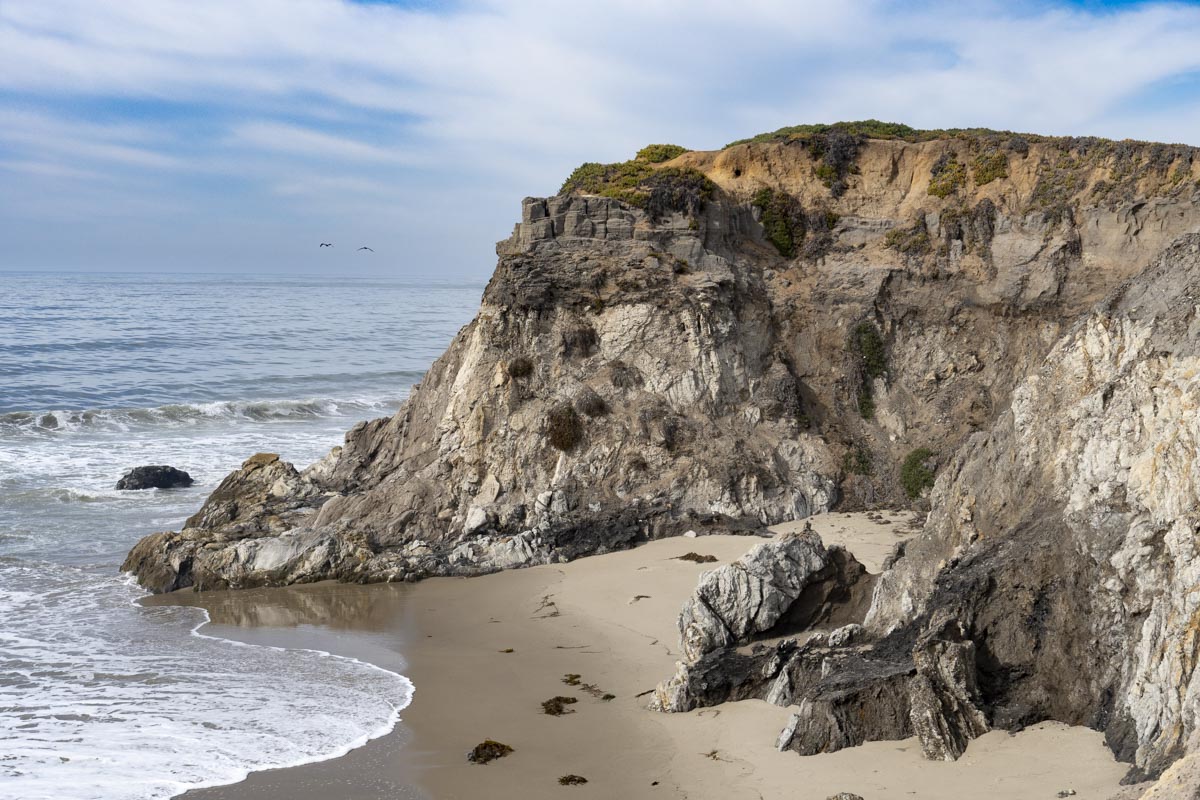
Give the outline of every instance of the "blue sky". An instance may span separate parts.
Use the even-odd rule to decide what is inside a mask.
[[[970,126],[1200,143],[1200,5],[1192,3],[1097,2],[923,2],[760,0],[610,0],[598,3],[469,0],[410,2],[350,2],[346,0],[0,0],[0,269],[335,272],[482,279],[494,266],[493,242],[509,234],[523,196],[551,194],[579,162],[621,160],[651,141],[706,148],[787,124],[873,117],[927,127]],[[375,255],[353,252],[366,243]]]

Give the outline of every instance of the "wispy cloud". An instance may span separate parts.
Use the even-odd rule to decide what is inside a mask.
[[[579,161],[622,158],[649,140],[712,148],[734,138],[795,122],[875,117],[931,126],[977,126],[1174,140],[1195,139],[1197,81],[1179,80],[1200,71],[1200,7],[1182,3],[1104,4],[1053,2],[1000,3],[756,0],[615,0],[601,4],[567,4],[530,0],[465,0],[455,3],[367,3],[342,0],[122,0],[4,0],[0,5],[0,171],[0,233],[11,245],[0,267],[51,266],[87,255],[101,266],[137,268],[126,248],[112,247],[114,216],[166,245],[186,245],[195,265],[305,268],[309,255],[298,244],[275,263],[256,248],[264,230],[305,243],[314,234],[373,238],[400,270],[487,274],[493,240],[505,234],[524,194],[550,192]],[[89,203],[105,228],[88,228]]]

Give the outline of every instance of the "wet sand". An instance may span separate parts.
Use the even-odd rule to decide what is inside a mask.
[[[598,797],[720,799],[754,797],[822,800],[840,791],[854,792],[870,800],[989,798],[1004,800],[1054,797],[1059,790],[1075,790],[1075,798],[1103,800],[1115,791],[1126,767],[1115,762],[1097,732],[1055,724],[1040,725],[1014,736],[995,731],[973,742],[964,757],[955,763],[925,762],[915,740],[875,743],[806,759],[772,746],[790,711],[759,701],[745,701],[673,716],[647,711],[643,694],[673,673],[678,650],[675,620],[699,574],[717,564],[697,564],[677,559],[689,551],[733,561],[758,541],[754,536],[664,539],[634,550],[472,579],[435,579],[409,586],[324,585],[231,593],[179,594],[165,601],[203,604],[214,620],[203,633],[276,646],[317,648],[366,660],[411,677],[417,690],[397,730],[339,759],[295,768],[256,773],[241,784],[187,793],[188,800],[368,799],[433,797],[443,799]],[[871,571],[877,571],[894,545],[912,532],[907,513],[879,516],[828,514],[811,519],[826,542],[846,544]],[[512,755],[485,766],[468,764],[464,752],[488,737],[513,746]],[[541,703],[556,696],[577,698],[562,717],[543,714]],[[560,786],[559,777],[571,774],[587,778],[586,785]],[[562,682],[566,675],[579,675],[579,686]]]

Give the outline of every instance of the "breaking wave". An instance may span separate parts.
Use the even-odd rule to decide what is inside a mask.
[[[18,411],[0,414],[0,437],[15,435],[58,435],[79,432],[127,431],[153,426],[181,427],[240,420],[251,422],[291,421],[327,417],[342,417],[386,413],[396,409],[407,392],[399,392],[391,396],[327,399],[236,401],[201,403],[173,404],[150,408]]]

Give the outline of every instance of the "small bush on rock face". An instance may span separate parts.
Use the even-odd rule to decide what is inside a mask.
[[[858,324],[853,331],[852,345],[860,360],[866,378],[874,379],[882,376],[886,370],[886,353],[884,344],[878,330],[872,323],[864,321]]]
[[[871,392],[864,390],[859,393],[857,403],[860,415],[863,419],[870,420],[874,418],[875,406]]]
[[[804,212],[798,200],[787,193],[769,188],[762,188],[752,198],[752,206],[758,210],[766,238],[783,257],[791,258],[796,255],[805,235]]]
[[[935,473],[927,464],[934,454],[927,448],[917,448],[908,454],[901,466],[901,483],[910,499],[916,499],[934,485]]]
[[[907,228],[894,228],[888,231],[885,237],[885,246],[906,255],[921,255],[930,251],[931,247],[929,235],[922,220]]]
[[[991,151],[977,156],[973,162],[973,176],[977,186],[983,186],[997,179],[1007,177],[1007,156],[1001,151]]]
[[[851,450],[847,451],[843,459],[843,471],[848,474],[854,474],[864,476],[870,475],[873,470],[872,458],[870,452],[863,447],[859,446]]]
[[[851,348],[856,355],[861,373],[861,382],[857,402],[860,415],[865,419],[873,419],[875,410],[872,391],[872,380],[883,376],[887,367],[886,352],[883,341],[877,329],[872,323],[865,321],[858,324],[852,331],[850,343]]]
[[[546,429],[547,437],[552,447],[564,452],[573,450],[582,440],[584,431],[582,421],[572,406],[563,404],[552,408],[548,414]]]
[[[966,185],[966,170],[953,154],[945,153],[935,163],[932,169],[932,175],[928,190],[928,194],[944,199]]]
[[[696,170],[670,167],[657,170],[641,183],[648,193],[644,206],[652,220],[658,220],[672,213],[683,213],[696,217],[712,197],[716,186],[705,176]]]
[[[585,324],[564,331],[561,338],[563,354],[565,358],[585,358],[591,356],[595,351],[599,343],[599,338],[594,328]]]
[[[638,370],[622,361],[614,361],[609,364],[611,384],[616,388],[625,389],[637,388],[643,386],[643,378]]]
[[[830,190],[833,197],[839,197],[848,189],[847,175],[857,171],[856,162],[858,150],[862,137],[856,133],[843,128],[833,127],[826,131],[814,133],[808,141],[808,148],[811,155],[819,161],[815,171],[817,176]]]
[[[523,357],[517,357],[508,363],[506,371],[509,376],[516,379],[520,379],[528,377],[533,373],[533,363],[529,358]]]
[[[583,414],[590,417],[599,417],[608,414],[610,410],[608,403],[595,391],[586,387],[580,393],[575,402],[575,407]]]

